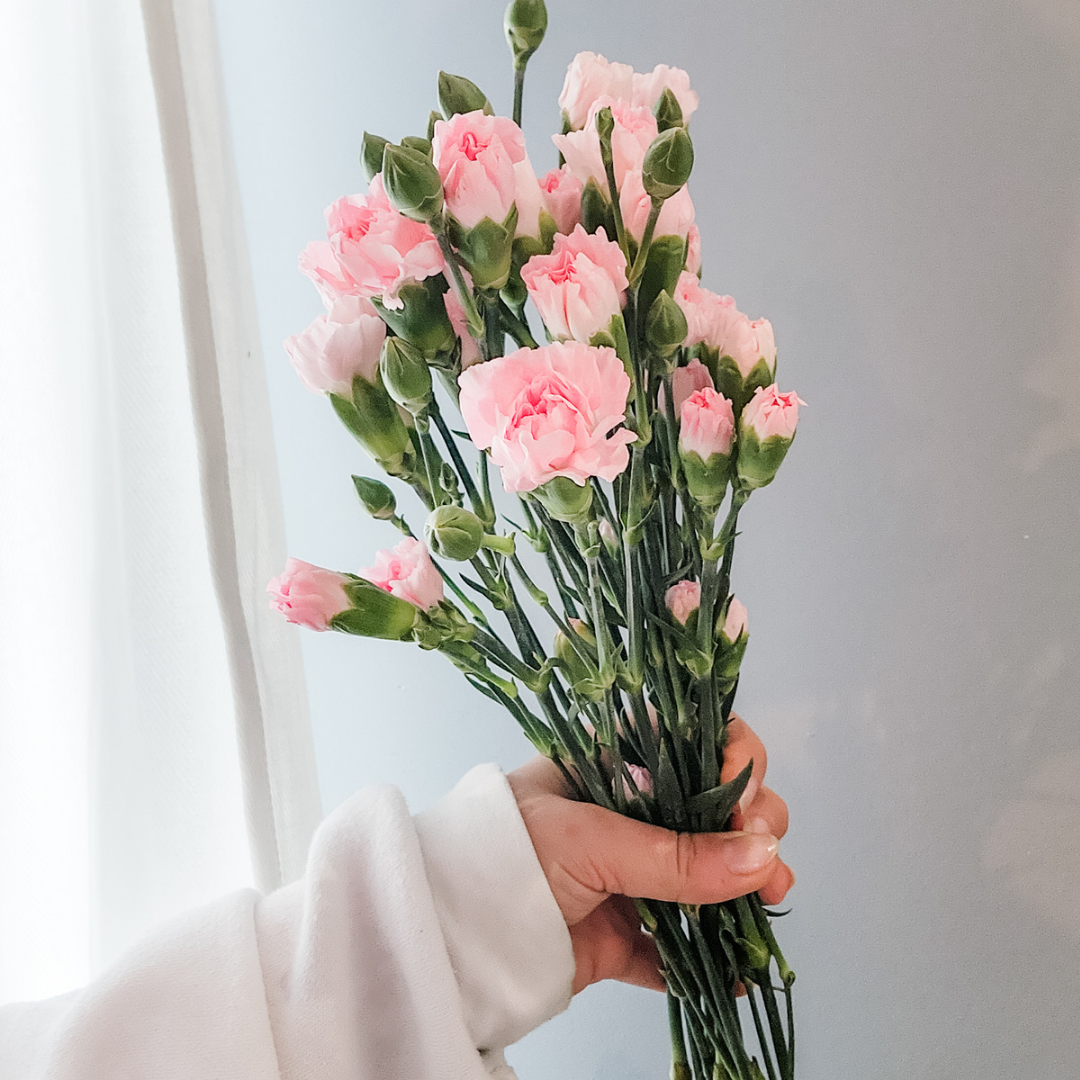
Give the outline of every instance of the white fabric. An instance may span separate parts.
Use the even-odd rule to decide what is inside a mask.
[[[236,732],[240,746],[245,805],[257,888],[267,892],[298,877],[321,811],[297,630],[270,612],[265,585],[284,565],[286,554],[276,458],[242,214],[230,144],[215,30],[209,0],[142,0],[170,196],[193,415],[198,446],[209,555],[224,630],[234,695]]]
[[[513,1076],[502,1054],[504,1047],[568,1005],[574,970],[569,934],[545,880],[508,785],[496,766],[474,768],[442,803],[412,820],[398,790],[387,786],[365,789],[337,809],[316,832],[304,878],[261,900],[251,889],[231,894],[160,929],[88,988],[47,1002],[0,1007],[0,1080],[476,1080]]]
[[[177,0],[177,34],[162,32],[174,5],[155,1],[145,26],[139,0],[5,0],[0,6],[0,607],[0,1001],[48,996],[86,982],[152,924],[228,890],[255,883],[265,890],[299,875],[319,808],[296,633],[267,611],[265,583],[284,558],[269,421],[215,67],[216,52],[205,2]],[[208,554],[204,497],[217,514]]]

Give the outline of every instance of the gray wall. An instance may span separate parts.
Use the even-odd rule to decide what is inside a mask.
[[[662,61],[687,67],[704,102],[692,125],[698,154],[694,192],[704,238],[705,282],[776,325],[783,383],[809,401],[795,448],[777,483],[752,501],[736,565],[736,589],[752,614],[740,705],[770,747],[770,778],[793,810],[786,855],[800,876],[782,932],[797,971],[802,1080],[1075,1078],[1080,1057],[1080,575],[1077,570],[1080,517],[1080,14],[1074,0],[909,0],[903,3],[703,0],[550,1],[551,33],[529,72],[525,124],[537,170],[548,167],[563,69],[575,51],[589,48],[644,69]],[[263,329],[292,553],[316,563],[353,569],[390,538],[355,506],[347,475],[365,468],[361,452],[293,375],[279,343],[320,310],[313,288],[294,270],[298,250],[322,233],[322,208],[338,195],[363,189],[356,154],[364,127],[395,138],[422,129],[440,66],[475,78],[505,111],[510,79],[500,29],[502,0],[217,0],[227,85]],[[383,644],[307,633],[304,643],[325,808],[371,780],[395,781],[419,809],[481,759],[517,765],[529,749],[505,716],[466,687],[442,659]],[[604,985],[510,1052],[524,1080],[651,1080],[667,1072],[662,1001],[645,991]]]

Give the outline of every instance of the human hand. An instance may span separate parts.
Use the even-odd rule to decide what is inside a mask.
[[[545,876],[570,931],[576,966],[573,993],[608,978],[659,990],[665,990],[655,941],[643,931],[632,897],[693,904],[719,903],[756,891],[767,904],[780,903],[794,882],[794,874],[778,857],[778,840],[787,832],[788,814],[785,802],[762,784],[766,766],[765,747],[745,722],[734,716],[728,730],[721,781],[731,780],[753,759],[752,775],[733,819],[737,831],[722,833],[678,833],[629,818],[603,808],[573,799],[556,764],[539,756],[509,774],[508,779]]]

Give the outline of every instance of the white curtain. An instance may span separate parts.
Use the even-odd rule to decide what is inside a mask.
[[[319,808],[298,643],[267,611],[265,583],[284,561],[282,526],[265,388],[220,89],[212,22],[206,0],[0,0],[0,1002],[46,996],[80,985],[158,920],[244,884],[269,889],[298,875]]]

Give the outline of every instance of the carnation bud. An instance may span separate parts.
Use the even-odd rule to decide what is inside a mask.
[[[685,314],[669,292],[662,290],[650,308],[646,319],[645,332],[647,342],[661,359],[669,359],[685,341],[688,330],[688,322]]]
[[[445,504],[435,509],[428,517],[424,527],[425,540],[434,554],[456,561],[467,561],[475,556],[480,549],[484,531],[483,524],[475,514],[461,507]]]
[[[655,199],[667,199],[677,193],[687,182],[693,167],[694,155],[692,143],[685,129],[681,127],[672,127],[660,133],[650,146],[645,156],[642,168],[643,184],[647,193]]]
[[[748,641],[748,617],[746,608],[737,598],[731,597],[719,637],[719,655],[717,663],[717,674],[724,679],[736,679]]]
[[[590,700],[599,700],[604,692],[598,676],[597,665],[596,639],[587,625],[580,620],[570,619],[570,623],[575,633],[576,641],[572,641],[562,630],[556,632],[552,649],[564,670],[571,688],[578,694]]]
[[[405,216],[418,221],[429,222],[441,213],[443,206],[443,190],[439,175],[430,158],[418,150],[387,143],[384,149],[382,172],[382,179],[387,196],[396,209]]]
[[[580,216],[582,225],[589,234],[595,234],[599,228],[604,227],[606,235],[610,237],[615,235],[614,219],[612,207],[595,181],[591,177],[582,191]]]
[[[689,579],[674,583],[665,594],[665,604],[671,614],[681,625],[686,626],[692,614],[700,608],[701,588],[699,583]]]
[[[455,334],[447,313],[444,297],[447,285],[442,273],[417,282],[409,282],[400,287],[397,294],[401,307],[389,308],[376,297],[373,301],[381,317],[394,333],[419,349],[427,358],[432,359],[440,352],[449,352],[454,346]]]
[[[544,0],[511,0],[506,9],[504,16],[504,29],[507,40],[512,50],[516,68],[523,68],[531,56],[543,41],[548,23],[548,16]]]
[[[730,459],[735,430],[735,422],[731,401],[710,387],[706,387],[692,393],[682,404],[678,449],[688,490],[692,497],[706,512],[715,513],[724,497],[730,473]]]
[[[663,132],[671,128],[684,126],[684,119],[682,109],[675,95],[669,87],[665,87],[660,97],[653,108],[653,113],[656,118],[659,132]]]
[[[597,112],[595,119],[595,126],[602,145],[605,141],[610,144],[610,142],[614,129],[614,121],[613,112],[610,106],[605,106]]]
[[[740,415],[737,462],[736,467],[739,480],[743,487],[752,489],[765,486],[773,480],[793,440],[797,426],[799,405],[806,405],[795,393],[779,394],[775,384],[768,387],[758,388]]]
[[[329,628],[356,635],[394,640],[403,640],[409,637],[417,621],[418,608],[413,604],[393,595],[376,585],[362,579],[351,579],[343,587],[353,606],[330,620]]]
[[[485,94],[471,81],[463,77],[440,71],[438,78],[438,95],[441,108],[447,120],[456,114],[481,110],[488,115],[492,115],[494,111]]]
[[[410,149],[416,150],[422,153],[430,159],[432,155],[432,143],[430,139],[418,136],[405,136],[401,141],[401,146]]]
[[[413,346],[398,337],[388,337],[383,345],[380,367],[384,385],[393,400],[411,414],[416,415],[423,412],[431,400],[432,392],[432,382],[429,368],[421,353]]]
[[[372,517],[379,520],[390,520],[396,512],[396,499],[392,490],[385,484],[375,479],[353,475],[352,479],[358,496],[367,513]]]
[[[600,520],[599,525],[599,535],[608,548],[614,550],[618,550],[620,545],[618,534],[609,520],[605,518]]]
[[[365,131],[362,138],[360,159],[367,179],[369,183],[382,169],[384,148],[388,145],[389,140]]]

